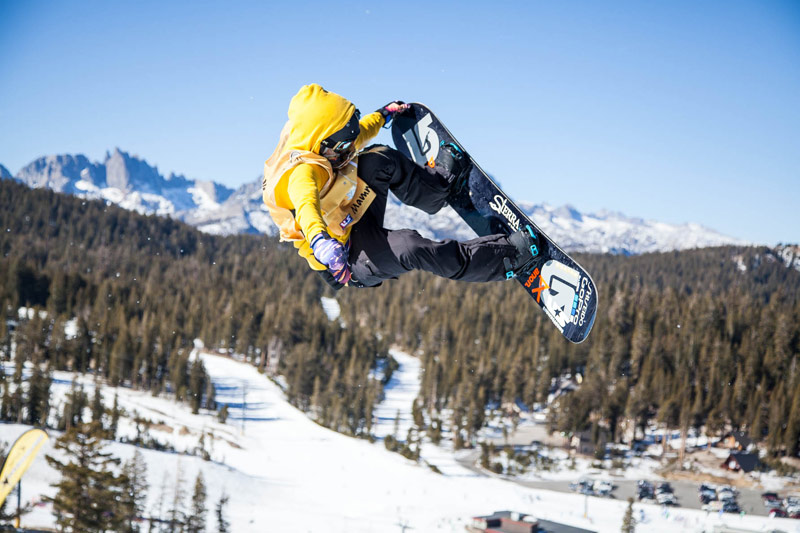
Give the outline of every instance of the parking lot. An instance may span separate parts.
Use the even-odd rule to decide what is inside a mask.
[[[694,509],[701,509],[703,505],[699,500],[698,493],[699,483],[686,481],[670,481],[678,506]],[[767,511],[761,500],[761,490],[747,489],[738,489],[739,493],[738,500],[739,505],[745,513],[763,516],[767,516]],[[624,500],[632,497],[636,500],[637,492],[637,481],[629,480],[614,481],[615,488],[610,495],[614,498]],[[532,487],[566,492],[570,492],[570,481],[526,481],[520,483]]]
[[[692,509],[702,509],[704,504],[700,500],[699,495],[700,481],[678,480],[669,480],[677,506]],[[768,516],[769,509],[765,506],[761,496],[766,491],[762,489],[737,487],[738,494],[736,500],[741,511],[749,515]],[[626,500],[632,497],[637,502],[637,480],[613,480],[614,489],[610,493],[609,497],[621,500]],[[570,484],[576,481],[525,481],[517,479],[515,482],[525,486],[563,492],[577,492],[570,488]],[[476,464],[480,453],[476,451],[457,459],[459,463],[477,473],[486,475]],[[522,435],[522,440],[530,438],[532,434]],[[541,431],[540,425],[533,428]]]

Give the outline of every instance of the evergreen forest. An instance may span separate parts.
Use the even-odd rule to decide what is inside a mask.
[[[493,284],[456,283],[415,272],[375,289],[345,289],[334,294],[290,247],[262,235],[212,236],[169,218],[142,215],[113,206],[0,180],[0,357],[16,369],[7,378],[0,373],[0,419],[38,424],[47,419],[49,371],[64,370],[93,374],[109,383],[173,395],[197,408],[215,408],[212,388],[201,364],[188,360],[194,339],[201,338],[208,348],[241,354],[269,375],[281,375],[290,401],[327,426],[352,435],[369,437],[373,410],[381,395],[381,379],[389,379],[393,366],[387,349],[394,345],[420,356],[424,372],[419,402],[429,421],[447,417],[458,445],[468,443],[485,423],[486,407],[515,401],[529,408],[543,405],[559,377],[580,377],[577,390],[559,397],[550,409],[550,427],[568,434],[581,431],[604,432],[613,441],[635,438],[637,430],[654,424],[673,429],[705,429],[710,435],[732,430],[744,431],[775,455],[798,455],[800,448],[800,272],[789,268],[767,247],[723,247],[636,256],[584,255],[577,258],[591,272],[600,292],[600,310],[590,339],[579,345],[568,344],[513,281]],[[337,297],[342,315],[331,322],[319,304],[322,296]],[[20,387],[25,363],[34,369],[26,387]],[[20,307],[33,309],[24,320],[18,315]],[[73,335],[64,333],[66,323],[75,324]]]

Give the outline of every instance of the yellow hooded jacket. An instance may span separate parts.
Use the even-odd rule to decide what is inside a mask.
[[[300,255],[305,258],[313,270],[326,270],[325,266],[315,260],[309,243],[317,235],[325,231],[327,226],[321,212],[320,197],[331,189],[338,177],[327,160],[318,154],[321,141],[345,126],[355,109],[353,104],[337,94],[324,90],[320,85],[312,84],[302,87],[291,100],[288,112],[289,119],[282,130],[279,143],[272,155],[265,163],[264,178],[262,184],[263,200],[280,231],[281,241],[293,241]],[[355,143],[356,150],[360,150],[377,134],[384,123],[382,115],[376,112],[365,116],[359,122],[361,131]],[[342,232],[328,232],[343,244],[348,241],[352,226],[348,225]]]

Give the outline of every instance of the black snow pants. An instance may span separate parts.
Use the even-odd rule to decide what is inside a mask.
[[[422,270],[450,279],[473,282],[499,281],[505,279],[504,258],[515,256],[516,249],[504,235],[492,235],[461,242],[453,240],[435,241],[423,237],[416,231],[410,229],[388,230],[383,227],[388,193],[390,189],[400,201],[430,214],[438,212],[444,205],[448,192],[446,182],[434,170],[417,166],[399,152],[386,146],[373,145],[358,156],[358,175],[376,192],[376,197],[362,218],[352,229],[350,241],[349,263],[352,275],[351,286],[368,287],[380,285],[385,279],[395,279],[401,274],[415,269]]]

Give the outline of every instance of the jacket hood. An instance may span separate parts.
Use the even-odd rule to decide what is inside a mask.
[[[288,112],[290,128],[286,146],[286,150],[305,150],[318,153],[321,141],[345,126],[355,110],[354,104],[337,94],[327,91],[317,84],[310,84],[302,87],[291,100]]]

